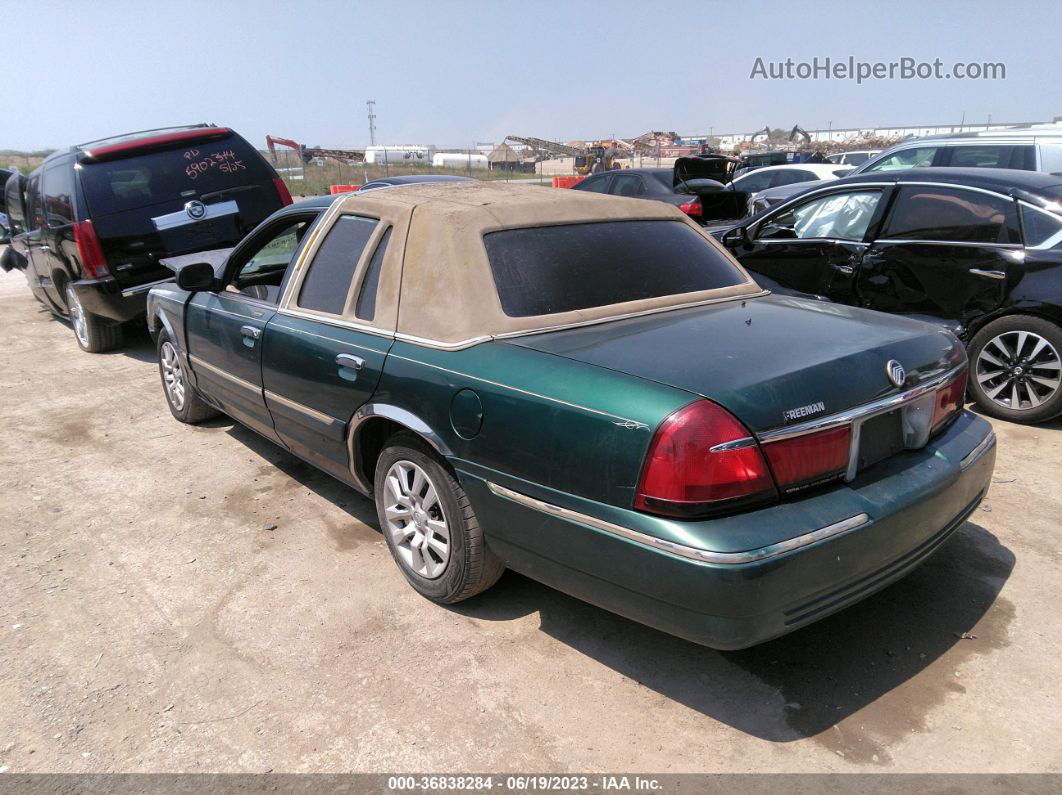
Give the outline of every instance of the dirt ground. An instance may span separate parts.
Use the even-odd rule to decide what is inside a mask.
[[[145,332],[123,350],[102,356],[80,353],[69,328],[36,305],[18,272],[0,279],[0,771],[377,771],[608,771],[641,772],[1062,771],[1062,702],[1058,689],[1062,651],[1062,421],[1038,428],[995,423],[1000,445],[996,476],[985,504],[932,560],[889,590],[818,624],[750,651],[718,653],[642,627],[508,572],[493,590],[454,608],[437,607],[411,591],[388,556],[370,502],[229,420],[182,427],[166,411],[151,342]]]

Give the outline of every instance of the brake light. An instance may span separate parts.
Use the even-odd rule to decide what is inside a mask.
[[[290,192],[282,178],[278,177],[272,180],[281,201],[283,207],[292,204],[293,202]]]
[[[680,210],[690,216],[696,219],[702,218],[703,208],[699,198],[689,202],[678,205]]]
[[[763,448],[778,487],[784,494],[837,477],[845,472],[849,461],[851,438],[851,426],[845,426],[764,444]]]
[[[932,424],[932,431],[936,431],[940,426],[963,407],[968,375],[968,370],[965,366],[954,379],[938,388],[936,392],[936,399]]]
[[[650,445],[634,501],[634,508],[653,513],[686,518],[703,515],[721,506],[732,507],[776,499],[778,495],[763,455],[748,430],[732,415],[720,406],[706,400],[698,400],[669,415],[658,428]]]
[[[108,276],[109,272],[99,239],[90,220],[76,222],[73,226],[75,244],[78,252],[84,277],[92,279],[98,279]]]

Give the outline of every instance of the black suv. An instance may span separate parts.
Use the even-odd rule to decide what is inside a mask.
[[[147,292],[153,284],[172,278],[172,272],[157,261],[161,258],[234,245],[269,214],[292,201],[287,188],[261,154],[231,129],[210,125],[196,125],[131,133],[79,145],[52,154],[28,177],[20,207],[7,207],[13,228],[22,230],[11,239],[15,251],[9,261],[24,269],[31,291],[51,312],[70,319],[79,345],[86,351],[98,352],[117,347],[122,342],[122,324],[144,315]],[[4,194],[18,197],[17,185]]]

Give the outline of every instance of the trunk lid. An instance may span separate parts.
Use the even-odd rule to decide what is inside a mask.
[[[769,296],[668,312],[506,340],[511,344],[549,353],[676,387],[719,403],[756,433],[831,415],[903,391],[888,380],[886,364],[895,358],[909,373],[904,389],[949,371],[964,360],[963,346],[955,338],[928,324],[847,306],[779,296]]]
[[[738,219],[746,216],[750,193],[733,190],[730,184],[734,170],[738,162],[736,158],[719,155],[681,157],[677,159],[673,168],[673,184],[675,189],[697,196],[702,204],[702,221],[709,222]]]
[[[79,169],[83,195],[110,270],[122,287],[130,287],[172,275],[158,260],[164,257],[232,246],[282,204],[274,182],[275,173],[243,138],[226,130],[205,129],[201,139],[185,137],[166,145],[141,148],[136,146],[96,159],[90,152]]]

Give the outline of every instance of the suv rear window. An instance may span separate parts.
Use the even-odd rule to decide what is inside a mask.
[[[257,152],[242,139],[235,136],[227,139],[187,145],[178,149],[151,152],[126,158],[81,165],[81,180],[88,205],[93,215],[100,215],[177,200],[190,200],[211,192],[243,186],[270,183],[272,178]]]
[[[545,315],[640,300],[721,288],[745,283],[744,277],[725,256],[696,231],[680,221],[614,221],[497,231],[484,235],[485,246],[503,311],[510,317]]]

